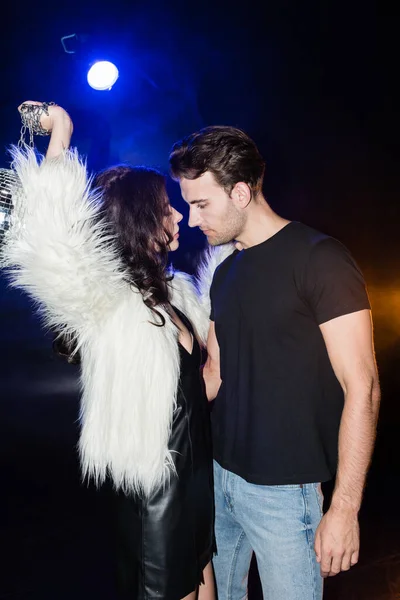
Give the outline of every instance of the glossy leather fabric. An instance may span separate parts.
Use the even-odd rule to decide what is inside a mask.
[[[116,497],[118,573],[121,598],[133,600],[162,599],[167,600],[179,600],[194,590],[201,581],[203,569],[211,559],[214,549],[214,508],[211,441],[209,410],[200,373],[201,353],[198,343],[195,339],[191,355],[180,344],[181,372],[176,409],[169,447],[174,451],[178,477],[172,477],[169,488],[157,492],[147,501],[121,494]],[[190,322],[179,312],[183,321],[191,329]]]

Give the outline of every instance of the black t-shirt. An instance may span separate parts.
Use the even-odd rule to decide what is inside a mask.
[[[267,485],[298,484],[330,480],[336,472],[338,448],[338,432],[344,400],[343,392],[333,371],[319,325],[342,315],[370,308],[362,274],[348,251],[340,242],[298,222],[291,222],[265,242],[229,256],[216,270],[211,288],[211,318],[215,323],[220,350],[221,385],[212,413],[214,456],[221,466],[256,484]]]

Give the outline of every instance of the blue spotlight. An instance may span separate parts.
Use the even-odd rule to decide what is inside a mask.
[[[112,63],[108,61],[98,61],[92,65],[88,72],[87,79],[89,84],[93,89],[98,90],[110,90],[117,80],[119,76],[119,72],[116,66]]]

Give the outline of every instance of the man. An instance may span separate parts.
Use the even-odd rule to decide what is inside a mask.
[[[380,395],[374,352],[370,308],[363,277],[347,249],[337,241],[298,222],[289,222],[273,212],[262,193],[265,164],[255,144],[243,131],[230,127],[208,127],[175,144],[170,155],[171,174],[180,184],[182,195],[190,208],[189,226],[199,226],[213,246],[235,241],[237,249],[216,269],[211,288],[211,324],[208,343],[208,358],[204,372],[209,399],[216,399],[212,415],[215,470],[217,556],[215,566],[219,600],[242,600],[247,595],[247,578],[252,552],[256,555],[264,596],[267,600],[315,600],[322,597],[323,578],[347,570],[358,561],[359,545],[358,514],[374,442]],[[330,509],[322,516],[321,482],[331,479],[338,472]]]

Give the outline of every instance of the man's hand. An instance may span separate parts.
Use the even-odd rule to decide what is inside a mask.
[[[333,576],[342,571],[346,571],[358,562],[360,542],[358,516],[353,510],[339,509],[331,507],[323,517],[316,532],[315,541],[315,549],[317,560],[321,567],[321,575],[324,577]]]

